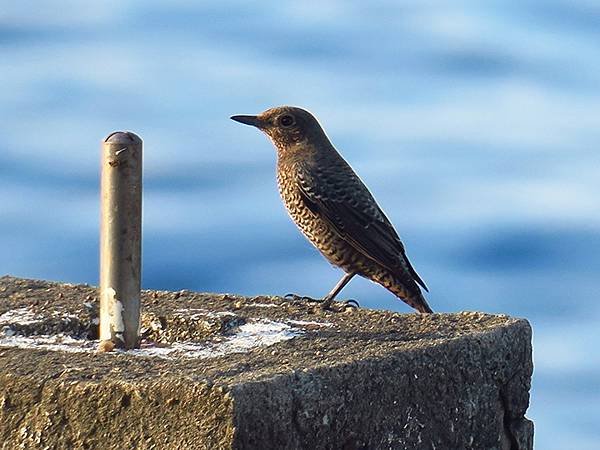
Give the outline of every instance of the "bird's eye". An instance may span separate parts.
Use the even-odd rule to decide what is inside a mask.
[[[279,118],[279,124],[283,127],[288,127],[292,126],[295,122],[294,117],[290,115],[284,115]]]

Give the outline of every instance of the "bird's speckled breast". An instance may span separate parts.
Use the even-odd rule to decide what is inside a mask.
[[[301,169],[294,164],[283,164],[278,161],[277,174],[277,180],[279,192],[285,206],[291,218],[301,231],[308,239],[325,257],[331,263],[336,266],[353,270],[356,263],[356,253],[350,249],[348,245],[335,231],[328,222],[312,212],[305,203],[298,187],[299,179],[302,175]]]

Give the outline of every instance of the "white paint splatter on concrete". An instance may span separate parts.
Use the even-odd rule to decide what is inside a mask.
[[[183,317],[187,319],[194,320],[199,320],[209,318],[218,318],[230,316],[235,316],[235,313],[227,311],[215,312],[209,311],[204,309],[196,308],[188,308],[186,309],[176,309],[173,314],[173,316],[178,317]]]
[[[221,356],[234,353],[244,353],[260,347],[267,347],[293,338],[302,334],[304,330],[292,327],[286,323],[263,320],[256,320],[237,327],[237,333],[227,336],[222,336],[218,341],[198,343],[188,342],[174,343],[167,347],[144,347],[140,349],[131,350],[127,353],[142,356],[175,357],[192,358],[208,358]]]
[[[42,321],[43,317],[40,316],[32,312],[30,308],[19,308],[14,310],[3,313],[0,317],[0,325],[8,325],[12,324],[27,325],[34,324]]]
[[[333,324],[328,322],[308,321],[298,320],[287,320],[288,323],[295,325],[305,326],[309,325],[312,326],[329,327],[333,326]]]
[[[63,334],[51,335],[20,336],[10,332],[7,333],[5,329],[0,332],[0,347],[12,347],[34,349],[40,349],[56,351],[73,352],[94,352],[99,342],[97,341],[78,339]]]
[[[254,349],[268,347],[281,342],[289,340],[301,335],[306,331],[298,325],[309,325],[332,326],[325,322],[291,321],[282,322],[263,319],[253,319],[236,328],[234,334],[221,336],[210,341],[198,342],[180,342],[167,345],[143,344],[141,349],[125,351],[118,350],[113,354],[124,354],[144,357],[177,358],[212,358],[229,354],[249,352]],[[48,350],[55,351],[91,353],[96,351],[99,341],[79,339],[64,335],[53,335],[23,336],[17,335],[9,327],[5,327],[0,333],[0,346]],[[22,310],[19,317],[29,320],[34,320]]]

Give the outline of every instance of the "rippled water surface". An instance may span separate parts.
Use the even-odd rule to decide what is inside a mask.
[[[307,244],[287,218],[277,194],[274,177],[275,151],[257,131],[228,120],[233,113],[256,113],[276,104],[305,106],[317,115],[332,140],[369,186],[402,235],[412,261],[430,287],[429,303],[438,311],[480,310],[528,317],[534,328],[535,373],[529,415],[536,423],[537,449],[597,449],[600,441],[600,305],[599,301],[600,245],[600,3],[588,1],[453,2],[435,1],[320,1],[317,6],[296,2],[29,1],[5,2],[0,9],[0,273],[73,282],[97,283],[99,141],[114,129],[134,129],[145,140],[144,287],[277,295],[295,291],[318,297],[328,291],[340,275]],[[354,280],[343,292],[365,306],[410,311],[386,291],[364,280]]]

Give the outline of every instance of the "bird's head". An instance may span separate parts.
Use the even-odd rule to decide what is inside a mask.
[[[328,142],[327,138],[316,118],[309,112],[301,108],[288,106],[282,106],[269,109],[255,116],[249,115],[236,115],[231,117],[232,120],[245,124],[255,126],[267,135],[279,151],[285,151],[301,145],[309,145],[314,146],[324,139]]]

